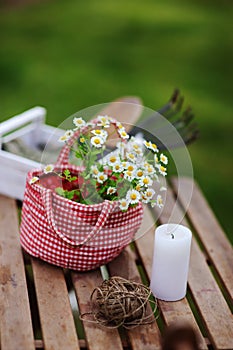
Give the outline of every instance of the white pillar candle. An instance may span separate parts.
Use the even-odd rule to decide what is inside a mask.
[[[165,224],[158,227],[155,231],[154,251],[152,271],[151,282],[150,287],[155,297],[162,300],[169,301],[174,301],[182,299],[186,294],[188,274],[191,243],[192,233],[187,227],[176,224]]]

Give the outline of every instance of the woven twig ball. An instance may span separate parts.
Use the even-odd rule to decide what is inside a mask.
[[[151,295],[150,289],[143,285],[135,282],[129,281],[120,277],[113,277],[108,280],[105,280],[99,287],[95,288],[91,296],[91,298],[93,309],[91,314],[94,318],[94,322],[112,328],[118,327],[122,325],[126,328],[130,328],[142,324],[151,323],[155,320],[154,313],[157,307],[156,301],[152,301],[153,305],[153,311],[148,302]]]

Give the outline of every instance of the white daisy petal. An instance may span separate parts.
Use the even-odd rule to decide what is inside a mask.
[[[152,186],[153,182],[153,181],[150,177],[146,175],[147,176],[142,176],[139,181],[139,183],[140,185],[145,187]]]
[[[160,155],[160,160],[163,164],[167,165],[168,163],[168,158],[163,154]]]
[[[99,172],[98,176],[97,174],[97,182],[102,184],[103,182],[107,180],[107,175],[102,172]]]
[[[156,203],[159,208],[162,208],[163,206],[163,201],[161,195],[158,195],[156,199]]]
[[[86,123],[80,116],[79,118],[75,117],[73,120],[74,125],[78,128],[76,129],[79,129],[86,125]]]
[[[58,141],[60,142],[64,142],[68,141],[69,138],[65,135],[67,134],[65,134],[61,136]]]
[[[101,148],[104,142],[103,138],[102,138],[98,136],[93,136],[91,139],[91,144],[97,148]]]
[[[54,168],[55,167],[51,164],[50,164],[46,166],[45,166],[44,170],[43,170],[45,174],[47,174],[53,172]]]
[[[120,129],[118,129],[118,132],[121,138],[124,139],[128,139],[129,137],[129,136],[124,128]]]
[[[37,176],[34,177],[33,176],[29,182],[31,184],[32,184],[36,183],[39,179],[39,177],[35,177]]]
[[[133,189],[131,190],[129,190],[126,195],[127,202],[128,200],[130,204],[136,204],[140,201],[141,197],[140,193],[137,190]]]
[[[115,187],[109,187],[107,190],[107,194],[110,195],[114,194],[115,192],[116,194],[116,190],[117,191]]]
[[[126,199],[121,199],[119,202],[119,206],[122,211],[123,209],[123,211],[128,209],[129,203]]]

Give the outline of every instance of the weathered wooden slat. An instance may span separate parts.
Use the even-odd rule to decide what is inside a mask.
[[[199,345],[200,349],[207,349],[206,341],[202,335],[197,324],[194,316],[191,310],[188,302],[186,298],[176,302],[166,302],[159,300],[158,301],[159,306],[164,320],[167,325],[177,322],[189,323],[193,328],[196,332],[199,338]],[[144,219],[140,228],[140,232],[142,237],[138,239],[135,243],[142,262],[146,272],[149,279],[151,279],[154,241],[155,222],[148,208],[144,207]]]
[[[184,208],[188,208],[187,213],[204,247],[211,262],[217,271],[220,278],[233,303],[233,251],[230,243],[214,215],[203,195],[198,185],[189,178],[178,179],[180,184],[179,195],[179,199]],[[187,204],[187,193],[193,183],[193,192],[191,202]],[[172,182],[177,194],[178,189],[178,182],[175,177]]]
[[[200,249],[194,237],[193,237],[192,242],[190,264],[188,283],[193,297],[208,332],[209,339],[215,348],[220,349],[229,349],[233,348],[233,322],[231,312],[209,268],[204,255]],[[187,221],[183,219],[183,213],[181,209],[177,204],[175,207],[175,200],[172,191],[168,188],[165,209],[159,219],[161,223],[168,223],[169,213],[173,212],[173,223],[181,223],[188,227]]]
[[[68,295],[67,287],[62,269],[48,264],[38,259],[31,258],[35,285],[40,318],[44,344],[45,350],[65,350],[63,349],[75,350],[79,349],[79,345]]]
[[[27,288],[24,265],[19,239],[17,208],[14,200],[0,195],[0,283],[1,287],[0,300],[0,327],[1,350],[28,350],[35,349],[34,344],[33,332],[30,311]]]
[[[152,350],[160,349],[160,332],[156,322],[155,323],[140,326],[127,331],[128,337],[133,350],[139,350],[143,349]],[[120,255],[120,256],[113,260],[108,266],[111,276],[117,275],[127,279],[132,280],[136,282],[141,283],[141,279],[131,251],[128,246]]]
[[[117,330],[104,328],[90,322],[84,321],[83,325],[85,333],[87,345],[89,350],[101,350],[105,349],[110,350],[123,350],[121,339]],[[94,271],[84,273],[74,272],[71,273],[73,283],[77,297],[78,304],[81,314],[91,312],[91,305],[90,298],[91,294],[95,287],[99,286],[103,282],[99,269]]]

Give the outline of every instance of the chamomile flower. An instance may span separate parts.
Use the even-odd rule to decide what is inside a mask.
[[[160,160],[163,164],[167,165],[168,163],[168,158],[163,154],[160,155]]]
[[[162,195],[157,195],[156,202],[157,206],[160,208],[164,207],[163,206],[163,200],[161,196]]]
[[[128,209],[129,205],[129,201],[128,201],[125,199],[121,199],[119,202],[119,206],[122,211],[123,209],[123,211]]]
[[[91,139],[91,144],[97,148],[101,148],[104,142],[103,138],[98,136],[93,136]]]
[[[136,190],[134,189],[130,190],[129,190],[126,195],[126,200],[129,201],[130,204],[136,204],[140,201],[141,197],[140,193]]]
[[[124,126],[119,122],[117,122],[116,125],[118,129],[124,129]]]
[[[132,148],[136,155],[137,154],[138,156],[142,156],[143,154],[142,148],[137,144],[135,144],[137,143],[133,144]]]
[[[151,142],[152,141],[147,141],[145,139],[143,143],[146,148],[155,152],[159,152],[157,145]]]
[[[135,188],[136,190],[140,192],[142,188],[141,185],[137,184]]]
[[[151,188],[149,188],[143,193],[145,197],[149,200],[151,200],[155,193],[155,191]]]
[[[106,128],[110,127],[110,124],[108,116],[98,116],[97,118],[98,122],[97,124],[98,126],[102,126],[102,127]]]
[[[54,168],[55,167],[51,164],[50,164],[46,166],[45,167],[43,171],[46,175],[47,174],[53,172]]]
[[[128,171],[128,170],[124,172],[124,178],[129,181],[131,181],[135,179],[135,177],[134,172]]]
[[[97,166],[96,165],[92,165],[90,169],[91,169],[91,174],[92,172],[93,177],[97,177],[99,173],[99,170]]]
[[[37,176],[34,177],[33,176],[29,182],[31,184],[32,184],[36,183],[39,179],[39,177],[35,177]]]
[[[152,179],[148,176],[142,176],[142,177],[139,182],[140,185],[143,186],[147,187],[152,185],[153,183]]]
[[[69,138],[65,135],[67,134],[65,134],[61,136],[58,141],[60,142],[64,142],[68,141]]]
[[[74,125],[78,128],[76,129],[79,129],[85,126],[86,124],[86,123],[80,116],[79,118],[75,117],[73,120]]]
[[[65,133],[65,135],[67,138],[68,139],[73,136],[74,133],[73,130],[67,130]]]
[[[135,162],[137,158],[136,158],[135,154],[134,154],[130,152],[126,152],[126,158],[130,161]]]
[[[126,169],[127,167],[128,162],[124,161],[121,163],[123,168]]]
[[[151,165],[149,164],[146,168],[145,172],[149,175],[151,175],[151,176],[156,172],[155,168]]]
[[[102,184],[103,182],[107,180],[107,175],[102,172],[99,172],[98,176],[97,174],[97,182]]]
[[[150,149],[151,145],[151,142],[149,141],[144,140],[143,142],[144,146],[148,149]]]
[[[103,138],[105,141],[107,138],[108,134],[106,130],[105,130],[95,129],[97,130],[93,130],[90,132],[96,136],[99,136]]]
[[[125,166],[124,167],[127,171],[134,172],[138,169],[137,168],[135,164],[130,162],[126,162]]]
[[[159,162],[159,160],[157,154],[154,155],[154,160],[156,166]]]
[[[110,195],[114,194],[115,192],[116,194],[116,190],[117,191],[115,187],[109,187],[107,190],[107,194]]]
[[[151,143],[151,145],[150,149],[155,152],[159,152],[159,150],[156,144],[155,143]]]
[[[120,159],[119,161],[119,157],[118,157],[114,154],[113,154],[109,156],[108,159],[108,164],[112,166],[115,164],[119,163]]]
[[[163,186],[160,188],[160,192],[167,191],[167,188]]]
[[[143,174],[144,176],[144,171],[141,169],[137,169],[136,173],[136,177],[138,178],[142,178]]]
[[[166,173],[167,169],[163,166],[161,164],[158,168],[160,174],[164,176],[165,176],[168,174]]]
[[[123,171],[123,167],[121,163],[119,162],[115,162],[117,163],[114,163],[112,167],[113,171],[119,173]]]
[[[129,136],[124,128],[120,129],[118,129],[118,132],[121,138],[124,139],[128,139],[129,137]]]

